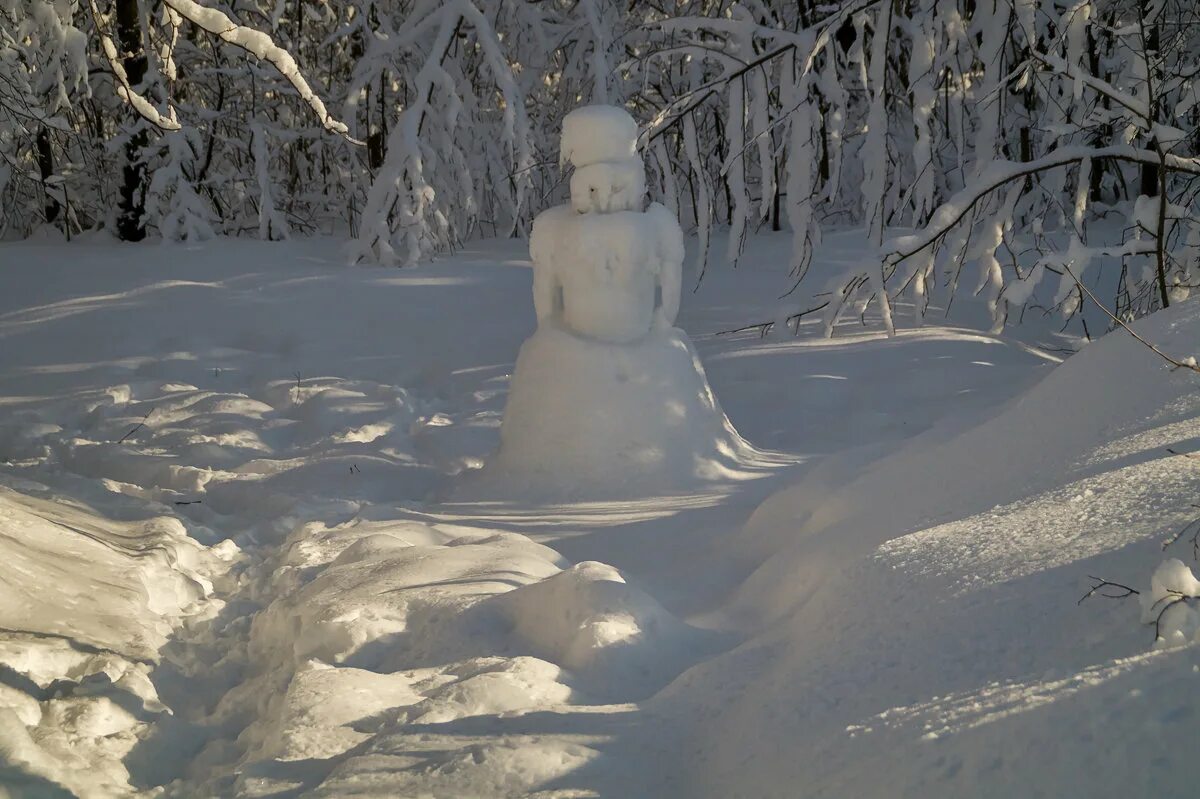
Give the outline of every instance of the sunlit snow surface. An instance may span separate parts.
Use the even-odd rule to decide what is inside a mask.
[[[1191,795],[1198,769],[1187,745],[1199,727],[1193,649],[1155,650],[1136,601],[1078,600],[1093,574],[1147,588],[1164,538],[1186,519],[1200,483],[1195,461],[1166,453],[1199,448],[1195,378],[1167,369],[1119,332],[1056,368],[1057,354],[957,327],[929,325],[889,339],[854,320],[826,342],[806,319],[800,335],[714,334],[786,312],[788,235],[758,237],[736,273],[714,267],[695,293],[687,276],[680,320],[731,423],[758,451],[779,453],[746,480],[734,475],[625,499],[543,504],[524,494],[473,499],[459,491],[498,443],[499,421],[518,348],[535,327],[523,244],[493,241],[418,270],[348,269],[337,242],[211,242],[198,249],[91,241],[0,246],[0,784],[17,796],[221,796],[671,797]],[[1198,347],[1200,317],[1194,302],[1148,322],[1142,332],[1173,351]],[[828,237],[824,265],[861,257],[853,236]]]

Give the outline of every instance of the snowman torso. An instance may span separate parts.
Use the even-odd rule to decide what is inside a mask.
[[[577,333],[600,340],[623,343],[637,340],[646,334],[653,326],[659,261],[657,253],[655,231],[650,228],[650,218],[642,211],[620,211],[611,213],[576,215],[573,221],[573,242],[571,261],[561,267],[563,322]]]

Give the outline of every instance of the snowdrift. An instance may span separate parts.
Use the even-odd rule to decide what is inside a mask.
[[[300,789],[313,796],[421,794],[433,774],[447,796],[520,796],[599,757],[597,749],[567,736],[529,734],[540,715],[565,719],[609,712],[600,702],[649,695],[705,647],[705,634],[687,627],[610,566],[590,561],[571,565],[555,551],[516,533],[468,533],[453,525],[416,521],[372,522],[358,519],[341,525],[303,524],[289,537],[267,579],[275,600],[253,620],[249,640],[250,678],[223,697],[216,715],[232,718],[252,707],[254,720],[238,737],[245,751],[229,791],[239,796]]]
[[[1076,603],[1095,574],[1143,587],[1162,555],[1160,542],[1195,515],[1200,476],[1195,460],[1169,454],[1200,448],[1200,382],[1187,370],[1174,370],[1120,329],[1068,360],[986,422],[949,438],[926,435],[860,471],[851,457],[814,470],[761,505],[725,551],[756,565],[719,618],[727,627],[759,630],[746,644],[681,676],[659,700],[682,720],[705,718],[704,729],[695,735],[696,795],[796,796],[836,796],[1191,795],[1200,771],[1187,749],[1170,743],[1177,735],[1193,735],[1199,712],[1192,649],[1150,653],[1153,631],[1140,625],[1138,603]],[[1141,321],[1138,331],[1169,353],[1190,356],[1200,341],[1200,303],[1192,301]]]
[[[177,518],[161,516],[122,521],[107,518],[39,483],[0,475],[0,561],[4,566],[0,597],[0,794],[20,796],[70,796],[66,788],[92,796],[120,796],[129,776],[120,759],[135,747],[148,725],[167,712],[150,677],[170,634],[183,618],[212,615],[222,604],[213,598],[213,578],[223,573],[238,551],[230,543],[210,550],[195,543]]]
[[[915,531],[947,548],[945,570],[962,569],[958,581],[991,583],[1023,568],[1019,563],[1036,557],[1032,568],[1047,568],[1141,539],[1188,517],[1194,471],[1167,457],[1166,447],[1188,448],[1187,442],[1200,434],[1200,390],[1193,372],[1175,370],[1123,331],[1117,331],[1064,362],[1036,386],[985,423],[941,443],[919,439],[894,456],[876,462],[860,474],[846,475],[839,464],[816,472],[761,505],[732,547],[756,555],[764,564],[744,586],[734,607],[772,619],[807,598],[846,565],[857,561],[887,541]],[[1192,302],[1144,320],[1137,330],[1166,351],[1190,354],[1200,343],[1200,304]],[[975,515],[1014,501],[1013,513],[1020,512],[1026,498],[1039,493],[1047,499],[1027,521],[1038,526],[1011,544],[994,540],[999,514]],[[1102,520],[1102,505],[1123,516],[1121,539],[1098,541],[1088,528]],[[1131,494],[1140,485],[1151,486],[1154,497],[1173,500],[1140,505]],[[1107,473],[1117,495],[1105,500],[1092,499]],[[898,553],[916,539],[893,543],[886,551]]]

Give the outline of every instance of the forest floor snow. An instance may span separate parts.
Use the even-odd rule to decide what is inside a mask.
[[[1200,776],[1186,744],[1200,724],[1195,650],[1152,651],[1135,602],[1075,602],[1096,574],[1141,587],[1162,555],[1159,540],[1187,520],[1200,483],[1196,462],[1165,452],[1197,450],[1200,410],[1194,376],[1169,370],[1119,330],[1061,365],[1054,351],[948,324],[905,330],[893,339],[854,322],[826,341],[807,319],[798,336],[715,333],[777,316],[787,284],[787,236],[758,237],[737,272],[713,268],[680,312],[717,397],[740,434],[775,457],[773,469],[633,501],[467,501],[456,489],[494,449],[516,351],[534,329],[526,255],[520,242],[489,242],[416,270],[346,269],[336,241],[217,241],[193,247],[82,242],[9,244],[0,254],[0,796],[209,796],[666,797],[1191,795]],[[1194,301],[1146,322],[1145,333],[1175,350],[1200,342],[1200,310]],[[850,235],[828,237],[825,261],[856,257]]]

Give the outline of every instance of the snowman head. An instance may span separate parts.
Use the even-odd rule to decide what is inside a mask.
[[[601,213],[630,210],[642,211],[645,188],[645,169],[636,153],[637,125],[627,111],[613,106],[585,106],[569,113],[564,120],[561,147],[561,162],[574,164],[575,172],[571,180],[571,206],[578,213]]]
[[[604,213],[618,211],[642,211],[645,192],[645,170],[640,160],[634,158],[611,162],[599,162],[576,168],[570,183],[572,208],[579,213]]]

